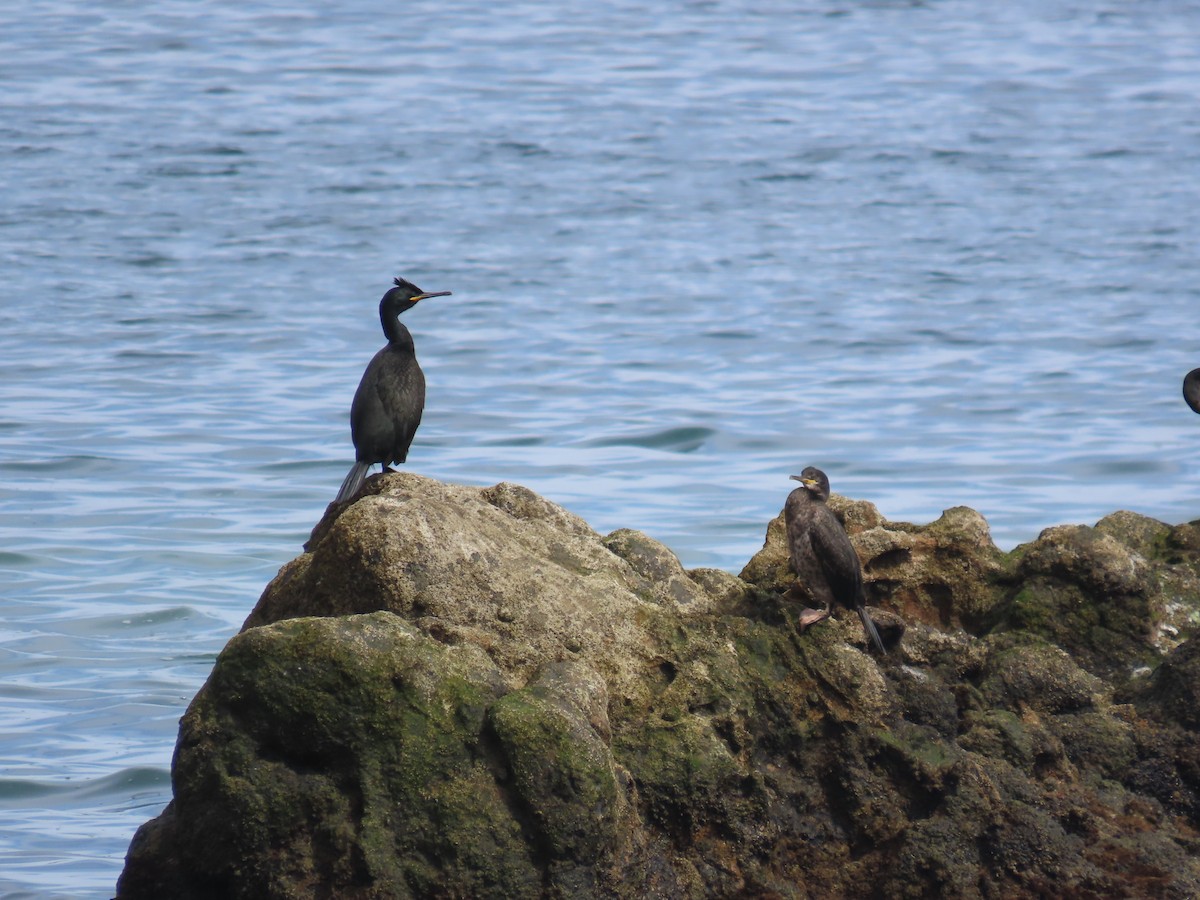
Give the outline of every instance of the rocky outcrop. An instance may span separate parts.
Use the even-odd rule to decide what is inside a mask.
[[[882,659],[867,653],[856,617],[843,615],[798,634],[781,519],[739,577],[713,569],[686,570],[666,547],[636,531],[599,536],[582,520],[517,485],[472,489],[398,473],[371,480],[356,502],[329,509],[302,554],[275,577],[184,716],[173,766],[174,801],[135,835],[118,890],[119,897],[1190,897],[1200,895],[1199,652],[1190,637],[1200,617],[1200,525],[1170,526],[1123,512],[1090,527],[1060,525],[1007,555],[994,547],[982,516],[957,507],[926,527],[886,521],[870,503],[833,498],[864,564],[870,603],[892,652]]]

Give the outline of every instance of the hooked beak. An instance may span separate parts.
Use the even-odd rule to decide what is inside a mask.
[[[801,483],[804,487],[809,488],[816,486],[817,482],[813,479],[809,478],[807,479],[800,475],[793,475],[789,476],[791,480],[795,480]]]
[[[412,298],[411,298],[414,303],[421,300],[434,297],[451,295],[452,292],[448,291],[444,291],[440,292],[424,292]]]

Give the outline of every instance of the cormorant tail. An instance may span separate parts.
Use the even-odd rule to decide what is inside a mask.
[[[371,463],[357,460],[350,469],[341,486],[334,502],[342,502],[353,498],[361,488],[364,482]]]
[[[882,655],[887,653],[875,625],[863,605],[859,605],[857,611],[862,621],[866,633]]]

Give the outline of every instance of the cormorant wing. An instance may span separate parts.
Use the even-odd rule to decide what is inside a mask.
[[[852,610],[863,603],[863,596],[861,564],[852,544],[842,525],[828,508],[822,507],[824,515],[814,522],[809,534],[815,552],[836,601]]]
[[[364,372],[352,401],[350,420],[352,437],[359,459],[371,462],[391,462],[384,458],[393,443],[392,424],[379,391],[379,384],[383,367],[386,348],[375,355]]]

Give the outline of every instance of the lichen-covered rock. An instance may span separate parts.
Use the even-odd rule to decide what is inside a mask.
[[[484,648],[515,687],[546,663],[568,658],[586,662],[604,674],[612,692],[620,697],[641,691],[642,672],[658,652],[638,624],[658,606],[685,614],[706,612],[730,590],[727,584],[710,593],[711,578],[693,579],[665,547],[633,531],[608,538],[622,556],[578,518],[520,486],[504,484],[485,489],[446,485],[405,472],[369,480],[367,493],[349,506],[331,508],[308,543],[309,551],[286,566],[270,584],[246,622],[247,628],[294,616],[352,614],[388,609],[447,642],[468,642]]]
[[[864,557],[864,577],[874,602],[900,612],[902,616],[942,627],[958,627],[977,633],[990,621],[1002,595],[994,583],[1004,570],[1003,556],[993,543],[987,523],[976,511],[963,507],[945,510],[939,519],[924,527],[901,525],[877,527],[861,535],[861,552]]]
[[[907,618],[903,639],[883,658],[867,652],[857,618],[843,615],[797,634],[780,518],[769,524],[765,546],[738,577],[710,569],[685,570],[666,546],[625,528],[602,538],[573,515],[516,484],[471,489],[400,474],[370,480],[364,496],[328,511],[301,557],[283,567],[183,718],[173,769],[175,800],[134,836],[118,897],[466,897],[547,898],[1200,896],[1200,652],[1190,640],[1164,660],[1166,624],[1187,638],[1200,605],[1200,530],[1116,513],[1092,528],[1060,527],[1006,556],[995,549],[982,516],[957,507],[926,527],[886,522],[869,503],[834,500],[864,562],[876,618]],[[1153,673],[1130,678],[1134,661]]]
[[[992,640],[993,650],[981,673],[979,685],[989,706],[1011,708],[1019,710],[1030,709],[1046,713],[1058,713],[1090,708],[1099,703],[1105,690],[1102,680],[1078,667],[1067,654],[1059,648],[1039,642],[1020,641],[1002,640]]]
[[[1162,554],[1172,533],[1172,528],[1165,523],[1125,510],[1119,510],[1104,517],[1094,525],[1097,531],[1110,536],[1122,545],[1145,559],[1151,559]]]
[[[1168,718],[1189,729],[1200,729],[1200,639],[1192,638],[1176,649],[1154,673],[1145,698]]]
[[[1021,560],[1021,574],[1051,576],[1074,581],[1095,594],[1120,596],[1134,594],[1143,588],[1147,567],[1143,557],[1101,529],[1077,525],[1064,525],[1045,529],[1036,541],[1025,547]]]
[[[1012,554],[1017,564],[1017,576],[1002,615],[1002,627],[1038,634],[1066,649],[1092,671],[1126,681],[1140,669],[1153,666],[1200,623],[1200,577],[1192,554],[1174,545],[1173,536],[1188,533],[1130,512],[1119,512],[1103,518],[1095,527],[1070,525],[1047,528],[1035,541],[1017,548]]]
[[[720,577],[714,570],[701,570],[699,575],[685,571],[678,559],[666,546],[641,532],[630,529],[620,529],[605,537],[602,542],[613,553],[627,562],[639,578],[634,587],[637,596],[660,603],[672,603],[689,612],[710,612],[719,601],[727,600],[731,593],[736,594],[739,587]]]

